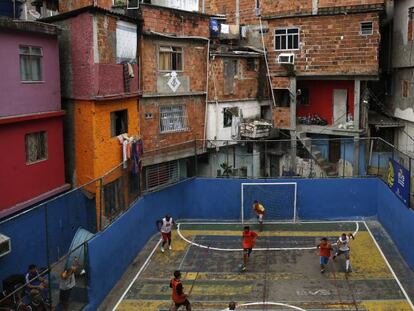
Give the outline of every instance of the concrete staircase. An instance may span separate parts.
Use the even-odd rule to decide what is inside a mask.
[[[297,137],[304,147],[309,153],[316,163],[323,171],[328,177],[334,177],[338,176],[338,173],[334,166],[324,157],[323,157],[322,153],[318,148],[317,146],[313,145],[312,144],[312,139],[308,137],[307,137],[305,132],[299,132],[299,131],[295,133]]]

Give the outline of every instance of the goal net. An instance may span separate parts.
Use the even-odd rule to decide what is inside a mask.
[[[279,183],[241,183],[241,218],[243,223],[257,220],[256,219],[256,214],[253,209],[253,202],[256,200],[260,202],[265,208],[265,221],[291,221],[295,222],[297,219],[297,209],[296,205],[297,187],[297,182],[281,182]]]

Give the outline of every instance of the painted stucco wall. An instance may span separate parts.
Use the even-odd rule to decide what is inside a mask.
[[[101,176],[122,162],[122,147],[117,138],[111,136],[111,121],[110,116],[111,112],[128,109],[128,134],[131,136],[139,134],[138,125],[138,119],[137,102],[135,98],[107,101],[75,101],[74,122],[75,126],[74,130],[75,142],[75,179],[77,185],[81,185]]]
[[[4,210],[18,203],[25,201],[56,188],[64,185],[64,162],[62,132],[62,122],[61,117],[36,120],[3,125],[0,125],[0,159],[2,166],[0,177],[0,211]],[[31,164],[26,164],[25,139],[25,134],[40,131],[47,131],[47,159]]]
[[[341,81],[337,80],[328,80],[324,81],[318,80],[305,80],[297,82],[297,89],[309,89],[309,105],[297,105],[297,116],[304,116],[317,114],[322,118],[328,122],[328,124],[333,124],[333,107],[334,109],[333,97],[334,89],[347,89],[347,111],[353,115],[354,115],[354,80],[345,80]]]
[[[60,110],[60,87],[59,64],[59,53],[57,37],[48,35],[10,31],[1,29],[0,32],[0,63],[1,67],[0,84],[1,103],[0,108],[0,117],[41,112]],[[22,82],[20,78],[20,66],[19,45],[28,45],[42,48],[43,54],[41,63],[42,81],[33,83]]]

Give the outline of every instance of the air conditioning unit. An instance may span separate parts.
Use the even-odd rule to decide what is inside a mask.
[[[278,56],[277,61],[280,64],[294,64],[294,54],[292,53],[282,53]]]
[[[140,0],[127,0],[127,9],[131,9],[135,10],[139,8],[139,4]]]
[[[2,234],[0,234],[0,257],[4,256],[11,252],[11,242],[10,238]]]

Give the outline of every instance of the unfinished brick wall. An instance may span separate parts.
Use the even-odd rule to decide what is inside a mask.
[[[94,4],[94,0],[63,0],[59,0],[59,11],[60,13],[64,13],[73,10],[88,6],[90,6]],[[95,0],[96,1],[96,5],[102,8],[109,9],[113,8],[112,7],[112,0]]]
[[[289,66],[286,67],[277,63],[277,56],[282,52],[295,54],[295,65],[292,69],[296,75],[316,75],[321,74],[350,75],[378,75],[378,58],[380,37],[378,13],[374,12],[372,13],[366,13],[343,15],[310,17],[269,20],[269,30],[265,38],[267,47],[269,52],[268,55],[270,72],[275,75],[286,73]],[[300,49],[288,51],[274,51],[274,32],[275,28],[293,27],[300,27]],[[360,23],[364,21],[373,21],[373,35],[360,35]]]
[[[242,100],[247,99],[257,99],[258,95],[258,83],[266,83],[266,81],[258,81],[259,71],[259,58],[256,58],[257,66],[256,70],[248,70],[247,65],[247,58],[238,58],[220,57],[216,56],[215,59],[212,59],[209,66],[210,67],[209,82],[209,100],[227,100],[238,99]],[[230,94],[226,94],[225,89],[225,84],[230,82],[225,80],[224,69],[224,60],[237,60],[238,64],[237,73],[232,82],[234,91]]]
[[[99,63],[103,64],[107,64],[116,63],[116,36],[117,18],[107,15],[99,14],[100,15],[95,15],[97,30],[98,51],[99,55]]]
[[[225,15],[226,17],[226,23],[230,24],[234,23],[235,19],[236,5],[236,0],[205,0],[205,13],[208,14],[213,14],[211,15],[218,14]],[[254,3],[254,0],[249,1]],[[240,1],[241,5],[242,1]]]
[[[319,8],[333,7],[350,6],[368,5],[375,4],[384,4],[386,0],[318,0],[318,4]]]
[[[165,148],[172,145],[183,144],[170,149],[168,151],[186,149],[192,146],[184,143],[196,139],[203,139],[204,132],[205,112],[205,96],[186,96],[184,97],[154,98],[140,99],[140,107],[139,111],[140,115],[141,134],[147,151],[161,148]],[[178,132],[165,133],[161,133],[160,128],[160,107],[164,105],[184,105],[187,118],[187,130]]]
[[[142,90],[144,94],[146,93],[153,94],[157,93],[157,78],[160,76],[164,76],[169,73],[164,71],[159,71],[158,60],[159,46],[171,46],[182,47],[183,51],[182,55],[183,59],[183,71],[177,72],[179,78],[184,77],[189,79],[189,92],[205,92],[206,88],[206,78],[207,45],[207,41],[181,40],[166,40],[151,36],[144,36],[144,39],[142,53],[142,74]]]
[[[143,27],[143,31],[153,31],[166,34],[172,34],[184,36],[199,36],[209,38],[209,17],[194,13],[175,10],[173,9],[156,7],[148,5],[141,5],[142,16],[144,20]]]

